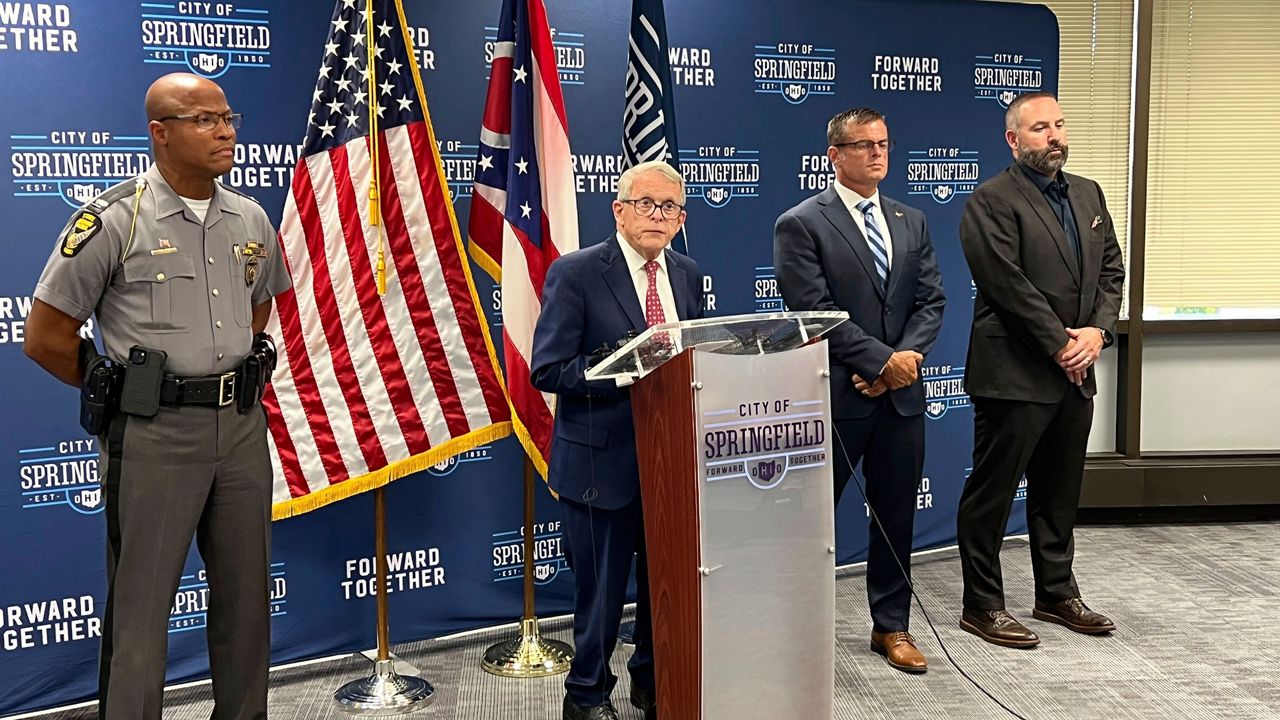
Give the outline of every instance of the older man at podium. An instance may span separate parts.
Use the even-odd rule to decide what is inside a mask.
[[[637,557],[637,610],[634,653],[630,661],[631,701],[650,720],[657,717],[655,678],[639,476],[629,391],[611,381],[588,382],[583,375],[600,348],[613,348],[622,339],[659,323],[702,317],[702,275],[695,261],[666,247],[685,221],[685,188],[682,176],[668,164],[658,161],[638,164],[620,175],[617,198],[612,203],[617,233],[598,244],[563,256],[549,267],[544,286],[542,311],[535,331],[530,380],[537,389],[559,395],[547,483],[560,497],[567,556],[575,577],[574,659],[565,683],[564,720],[612,720],[620,717],[609,699],[616,679],[607,666],[616,643],[633,557]]]

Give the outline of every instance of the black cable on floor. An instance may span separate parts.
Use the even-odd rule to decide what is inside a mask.
[[[916,591],[910,575],[900,561],[896,552],[892,552],[892,544],[887,533],[867,498],[865,489],[854,471],[856,465],[852,463],[841,439],[839,433],[833,432],[836,442],[850,469],[854,483],[858,488],[874,525],[878,528],[886,543],[890,547],[893,558],[907,584],[911,594],[950,665],[966,680],[993,702],[1018,720],[1030,720],[1007,705],[1000,699],[967,673],[951,655]]]

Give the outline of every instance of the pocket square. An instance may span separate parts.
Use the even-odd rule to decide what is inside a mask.
[[[1091,225],[1091,229],[1095,228],[1101,224],[1101,219],[1100,215],[1094,218]]]

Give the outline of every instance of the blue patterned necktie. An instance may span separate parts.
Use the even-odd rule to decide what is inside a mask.
[[[866,240],[875,260],[876,269],[880,279],[882,292],[887,291],[887,282],[889,270],[889,261],[885,243],[881,232],[876,223],[873,212],[875,205],[871,200],[864,200],[855,207],[864,214]]]

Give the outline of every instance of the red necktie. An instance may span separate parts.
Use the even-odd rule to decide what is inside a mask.
[[[645,310],[647,325],[652,326],[666,322],[665,316],[657,288],[657,275],[659,268],[657,261],[651,260],[643,265],[647,275],[648,283],[646,298],[646,306]]]

